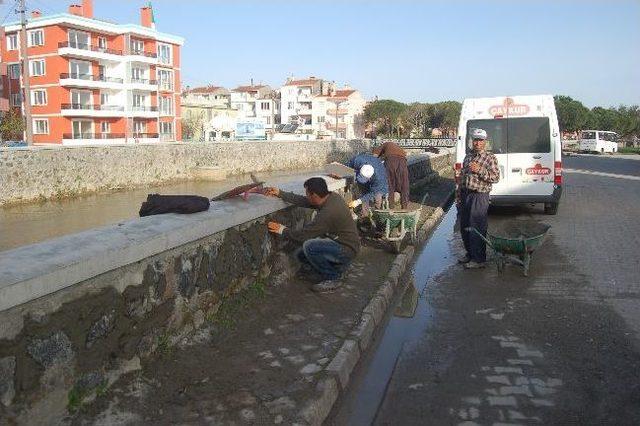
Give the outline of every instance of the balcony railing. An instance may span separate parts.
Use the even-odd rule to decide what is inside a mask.
[[[151,111],[153,112],[158,111],[158,107],[156,106],[131,106],[128,108],[132,111]]]
[[[163,82],[159,82],[158,85],[160,90],[168,91],[172,91],[173,89],[173,84],[171,83]]]
[[[159,136],[159,134],[157,133],[135,132],[132,134],[132,138],[158,138]]]
[[[157,58],[157,53],[147,52],[140,50],[131,50],[129,53],[129,55],[143,56],[153,58]]]
[[[167,141],[174,140],[175,138],[175,134],[171,133],[163,133],[159,135],[161,141]]]
[[[125,134],[115,133],[63,133],[63,139],[121,139],[125,138]]]
[[[123,55],[122,50],[110,49],[84,43],[70,42],[62,42],[58,43],[58,48],[67,48],[65,47],[96,52],[106,53],[116,55]]]
[[[66,110],[92,110],[113,111],[124,111],[124,107],[116,105],[101,105],[95,104],[73,103],[66,103],[61,105],[61,109]]]
[[[98,75],[75,73],[60,73],[60,79],[77,79],[91,81],[96,81],[116,83],[123,83],[124,80],[121,78],[107,77],[103,75]]]
[[[141,84],[153,85],[157,85],[157,80],[152,80],[139,78],[135,78],[131,77],[129,81],[130,83]]]

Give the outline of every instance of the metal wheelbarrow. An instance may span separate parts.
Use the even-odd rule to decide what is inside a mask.
[[[382,230],[382,234],[379,238],[385,241],[390,242],[395,253],[400,253],[403,241],[407,234],[410,234],[412,244],[417,243],[417,229],[422,208],[425,200],[428,195],[424,195],[419,208],[411,210],[407,209],[391,209],[387,208],[379,209],[372,209],[370,218],[375,228]]]
[[[497,228],[487,232],[487,237],[483,236],[475,227],[467,227],[465,230],[469,232],[474,232],[484,240],[491,249],[495,252],[498,271],[503,272],[506,263],[509,262],[522,266],[524,276],[528,276],[529,268],[533,252],[543,243],[545,237],[551,226],[547,224],[530,221],[509,221],[502,224]]]

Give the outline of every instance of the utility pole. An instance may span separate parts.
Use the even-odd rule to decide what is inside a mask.
[[[21,75],[23,83],[23,111],[26,122],[26,141],[29,146],[33,145],[33,124],[31,116],[30,81],[28,56],[27,52],[26,15],[26,9],[25,0],[19,0],[21,20],[20,40],[21,60],[21,67],[22,71]]]

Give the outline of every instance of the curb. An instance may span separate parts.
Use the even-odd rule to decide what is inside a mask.
[[[354,327],[342,346],[324,370],[328,376],[320,381],[317,387],[318,395],[307,401],[299,415],[308,425],[320,426],[328,416],[339,396],[340,390],[345,391],[348,385],[350,376],[353,370],[369,345],[376,329],[380,327],[387,311],[392,302],[396,287],[415,253],[415,246],[424,242],[429,234],[444,214],[444,208],[452,199],[454,195],[454,190],[449,195],[425,221],[418,231],[416,245],[407,246],[394,260],[385,280],[363,310],[360,322]]]

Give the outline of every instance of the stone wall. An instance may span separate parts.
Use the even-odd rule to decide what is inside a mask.
[[[102,392],[123,373],[139,369],[147,358],[162,353],[189,336],[197,336],[199,327],[215,316],[223,303],[236,293],[257,285],[278,285],[293,272],[288,243],[267,233],[266,222],[273,219],[292,227],[300,227],[311,218],[308,210],[288,207],[282,200],[255,195],[246,202],[238,199],[213,204],[209,211],[191,215],[165,215],[143,218],[2,253],[0,257],[0,422],[28,423],[34,419],[46,419],[48,423],[58,423],[73,406]],[[409,169],[413,178],[420,179],[451,166],[451,155],[410,159]],[[344,194],[345,181],[328,179],[331,189]],[[292,182],[286,189],[300,191],[302,182]]]
[[[347,141],[317,141],[194,143],[172,143],[102,146],[62,147],[0,148],[0,205],[44,199],[73,196],[99,191],[154,185],[177,180],[191,179],[195,168],[202,167],[220,167],[229,175],[280,170],[307,169],[320,166],[332,161],[341,161],[356,153],[370,149],[370,141],[362,140]]]

